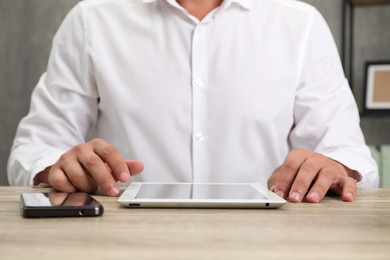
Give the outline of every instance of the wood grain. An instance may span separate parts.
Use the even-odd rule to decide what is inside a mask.
[[[41,191],[37,189],[14,187],[0,187],[0,259],[79,259],[83,258],[96,259],[270,259],[390,259],[390,189],[359,191],[357,200],[352,203],[345,203],[336,198],[326,198],[322,203],[316,204],[303,203],[297,204],[290,203],[277,210],[174,209],[122,209],[113,197],[95,196],[106,208],[103,217],[85,218],[38,219],[22,219],[19,207],[19,193],[27,191]]]

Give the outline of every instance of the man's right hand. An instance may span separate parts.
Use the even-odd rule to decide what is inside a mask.
[[[54,188],[60,191],[67,192],[71,192],[82,191],[90,193],[94,193],[100,187],[110,196],[118,196],[120,192],[116,181],[127,182],[131,175],[135,175],[141,172],[145,166],[139,161],[124,160],[117,150],[110,144],[101,139],[94,139],[87,143],[77,145],[67,152],[63,154],[55,164],[47,168],[36,176],[34,180],[34,186],[43,183],[47,183]]]

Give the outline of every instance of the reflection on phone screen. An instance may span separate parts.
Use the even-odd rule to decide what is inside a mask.
[[[48,206],[46,207],[59,206],[77,206],[92,205],[96,205],[97,203],[91,196],[86,193],[56,193],[29,193],[23,194],[24,202],[25,200],[26,205],[32,206],[43,207]]]

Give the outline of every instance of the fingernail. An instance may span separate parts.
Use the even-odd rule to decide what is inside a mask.
[[[297,202],[301,201],[301,195],[297,192],[292,192],[290,195],[290,199],[292,199],[292,200]]]
[[[346,195],[347,201],[353,201],[353,197],[352,193],[347,193]]]
[[[274,192],[275,188],[275,185],[274,185],[269,189]]]
[[[285,198],[284,193],[283,191],[277,191],[276,193],[279,197],[284,198]]]
[[[309,196],[312,201],[317,202],[319,201],[319,196],[317,192],[313,192],[309,194]]]
[[[129,173],[125,172],[121,172],[119,175],[119,178],[121,182],[126,182],[128,181],[130,176]]]
[[[119,188],[114,186],[115,187],[112,187],[109,191],[109,195],[112,196],[116,196],[120,193],[120,189]]]

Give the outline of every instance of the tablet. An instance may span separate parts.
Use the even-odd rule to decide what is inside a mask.
[[[126,189],[119,198],[118,201],[122,206],[132,208],[152,207],[199,208],[277,208],[285,204],[286,201],[274,193],[264,187],[259,183],[161,183],[139,182],[132,182]]]

